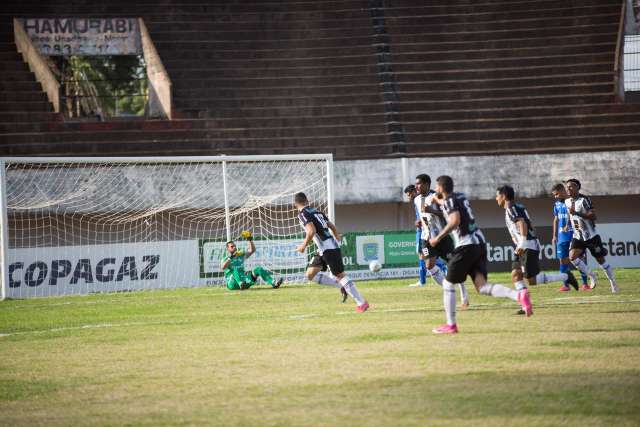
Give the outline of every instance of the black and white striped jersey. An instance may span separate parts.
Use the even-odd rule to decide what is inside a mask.
[[[587,219],[575,214],[571,214],[570,211],[572,207],[577,214],[585,214],[594,208],[590,198],[579,193],[576,198],[568,198],[565,200],[565,204],[569,213],[570,222],[573,228],[573,238],[579,240],[584,241],[589,240],[598,235],[596,227],[595,221]]]
[[[520,248],[529,249],[539,251],[540,249],[540,244],[530,218],[527,210],[524,205],[517,203],[512,203],[511,206],[505,209],[505,220],[508,230],[515,245]],[[522,237],[518,223],[521,219],[527,224],[527,235]]]
[[[414,199],[415,208],[420,213],[420,217],[426,226],[421,228],[421,240],[427,240],[437,236],[445,226],[444,218],[445,217],[422,211],[423,206],[427,206],[440,211],[440,206],[432,201],[435,193],[432,189],[426,195],[418,194]]]
[[[311,223],[315,226],[316,232],[313,239],[318,249],[318,253],[321,254],[326,250],[339,248],[339,244],[328,227],[329,220],[325,214],[309,206],[305,206],[299,213],[298,218],[303,228],[308,224]]]
[[[456,239],[456,247],[474,244],[485,244],[485,240],[481,231],[475,223],[475,219],[468,200],[463,193],[455,192],[447,197],[444,201],[442,208],[447,218],[454,212],[459,212],[460,218],[460,222],[457,228],[452,231]]]

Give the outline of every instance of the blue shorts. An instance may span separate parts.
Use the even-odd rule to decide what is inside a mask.
[[[564,242],[557,242],[556,247],[556,255],[558,259],[567,258],[569,257],[569,250],[571,241],[566,241]]]

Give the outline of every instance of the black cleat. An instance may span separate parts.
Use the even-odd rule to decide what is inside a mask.
[[[524,310],[523,309],[519,309],[515,314],[516,315],[524,315],[526,314]]]
[[[278,289],[283,283],[283,278],[279,278],[276,283],[273,287],[274,289]]]
[[[342,303],[345,303],[348,297],[348,295],[346,291],[342,286],[340,289],[340,291],[342,295]]]
[[[570,285],[577,291],[579,290],[579,285],[575,277],[571,271],[567,271],[567,277],[568,275],[567,282]]]

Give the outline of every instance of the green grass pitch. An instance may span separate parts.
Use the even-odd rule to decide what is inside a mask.
[[[513,315],[518,306],[510,301],[480,296],[471,290],[471,309],[458,315],[460,335],[435,337],[430,330],[444,320],[441,289],[432,284],[423,289],[407,288],[410,279],[358,283],[373,308],[367,313],[356,314],[353,303],[340,304],[338,290],[312,285],[230,292],[217,287],[0,302],[0,425],[49,426],[116,425],[154,426],[171,425],[283,426],[515,426],[636,426],[640,424],[640,270],[617,270],[621,293],[612,296],[600,271],[600,284],[594,292],[557,293],[557,284],[541,285],[532,290],[535,314],[530,318]],[[509,283],[507,274],[491,275],[491,282]]]

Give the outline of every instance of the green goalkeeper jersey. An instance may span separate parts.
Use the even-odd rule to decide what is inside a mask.
[[[224,271],[225,278],[232,276],[234,271],[244,272],[245,254],[241,251],[237,251],[235,255],[230,257],[231,261],[229,265]]]

